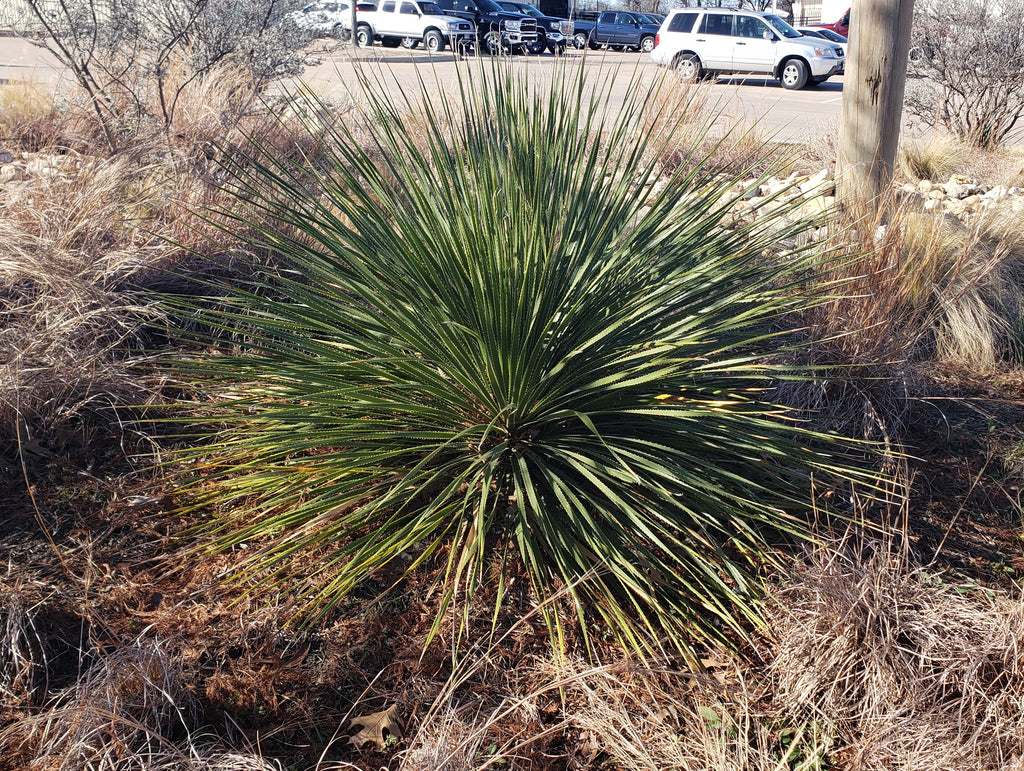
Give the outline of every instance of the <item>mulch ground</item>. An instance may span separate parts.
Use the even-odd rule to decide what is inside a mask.
[[[93,651],[148,635],[167,641],[182,659],[187,686],[198,699],[204,725],[235,742],[248,742],[299,767],[316,762],[330,743],[326,757],[373,769],[387,764],[395,749],[348,745],[349,718],[398,705],[406,725],[433,700],[451,670],[442,640],[423,655],[423,644],[434,616],[420,598],[430,578],[412,582],[387,602],[376,602],[371,589],[315,627],[281,625],[289,608],[256,606],[237,588],[219,583],[239,554],[168,564],[166,557],[190,522],[173,512],[174,492],[147,463],[129,463],[123,436],[93,431],[62,437],[58,447],[39,441],[26,448],[0,448],[0,563],[7,566],[0,588],[40,608],[35,627],[47,655],[47,694],[73,684]],[[926,393],[912,400],[905,435],[914,482],[906,528],[916,560],[961,581],[1009,589],[1024,575],[1021,496],[1024,473],[1024,371],[983,376],[961,372],[926,375]],[[522,660],[547,648],[547,635],[539,624],[523,629],[494,657],[495,687],[489,691],[484,677],[473,684],[481,706],[509,695],[499,689]],[[533,769],[564,768],[577,749],[558,732],[534,747]],[[549,705],[542,698],[536,732],[559,719],[554,694]],[[17,768],[17,759],[10,756],[0,767]],[[44,693],[38,688],[32,699],[41,703]]]

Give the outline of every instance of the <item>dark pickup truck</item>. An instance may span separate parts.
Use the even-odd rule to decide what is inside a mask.
[[[502,9],[526,14],[536,19],[538,26],[538,36],[536,44],[527,47],[530,53],[539,54],[547,48],[552,54],[559,55],[563,52],[572,39],[574,23],[566,19],[547,15],[531,4],[517,0],[497,0]]]
[[[536,19],[524,14],[506,11],[493,0],[435,0],[445,13],[467,19],[476,25],[477,40],[480,50],[493,54],[513,51],[535,45],[538,37]]]
[[[595,22],[575,20],[574,43],[578,48],[585,44],[595,50],[605,46],[612,48],[634,48],[646,53],[652,51],[655,45],[655,38],[660,25],[652,23],[641,14],[623,11],[603,11]]]

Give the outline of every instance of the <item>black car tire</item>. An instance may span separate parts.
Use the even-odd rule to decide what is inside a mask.
[[[496,31],[491,31],[486,33],[482,41],[482,49],[490,55],[495,56],[504,53],[504,47],[500,32]]]
[[[647,35],[641,39],[639,48],[642,53],[650,53],[654,49],[655,45],[655,37]]]
[[[420,43],[420,39],[411,37],[406,37],[401,40],[402,47],[410,50],[414,49],[418,47]]]
[[[564,42],[559,44],[550,44],[547,49],[555,56],[560,56],[564,54],[567,46]]]
[[[424,35],[423,40],[424,48],[431,53],[439,53],[443,51],[445,47],[445,40],[441,33],[437,30],[432,30],[427,31]]]
[[[577,50],[582,50],[586,48],[588,43],[588,37],[586,33],[582,32],[577,32],[573,35],[572,44]]]
[[[523,46],[524,51],[531,54],[538,55],[542,54],[547,47],[546,38],[544,34],[538,31],[538,36],[536,40]]]
[[[786,61],[783,66],[780,75],[780,80],[783,87],[789,90],[797,90],[803,88],[806,84],[808,80],[808,69],[806,64],[800,59],[793,58]]]
[[[369,47],[373,45],[373,34],[371,28],[365,25],[361,25],[357,27],[356,40],[358,47]]]

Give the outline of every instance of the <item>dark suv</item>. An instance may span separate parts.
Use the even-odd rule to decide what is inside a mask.
[[[472,21],[476,25],[478,44],[482,50],[492,54],[511,51],[517,48],[535,45],[538,37],[537,21],[529,15],[505,10],[492,0],[436,0],[444,12]]]

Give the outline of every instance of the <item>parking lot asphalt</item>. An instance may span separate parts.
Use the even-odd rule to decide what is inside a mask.
[[[721,77],[706,87],[709,108],[721,113],[723,123],[743,128],[755,126],[760,135],[782,141],[805,142],[826,141],[837,136],[842,98],[842,76],[836,77],[815,88],[793,91],[784,90],[774,78],[738,77]],[[457,81],[455,69],[459,59],[449,51],[432,57],[418,50],[390,49],[376,46],[371,49],[362,49],[353,56],[350,48],[336,49],[324,55],[320,64],[307,70],[301,79],[314,90],[327,96],[342,96],[353,87],[357,66],[379,78],[381,83],[410,94],[421,86],[428,91],[441,88],[455,89]],[[669,71],[653,64],[649,55],[633,52],[591,51],[568,51],[563,61],[548,53],[538,56],[516,56],[509,58],[513,67],[524,72],[532,82],[547,83],[557,66],[584,67],[589,82],[614,103],[621,103],[631,89],[673,77]]]
[[[755,126],[759,135],[784,141],[805,142],[826,142],[837,137],[842,97],[842,77],[837,77],[815,88],[787,92],[774,80],[761,77],[731,77],[706,85],[708,103],[722,114],[722,123]],[[449,51],[432,56],[421,50],[391,49],[379,46],[356,50],[327,44],[316,52],[319,63],[308,68],[300,80],[325,97],[336,98],[357,94],[357,67],[385,88],[394,88],[396,93],[409,94],[419,90],[455,89],[457,82],[456,66],[462,61]],[[532,82],[546,83],[559,65],[585,68],[588,81],[613,103],[621,103],[632,89],[672,75],[651,63],[649,55],[632,52],[596,51],[568,51],[563,60],[547,53],[540,56],[511,56],[512,67],[523,71]],[[49,83],[58,88],[73,87],[67,74],[47,53],[16,37],[0,37],[0,81],[29,79]],[[294,81],[282,85],[287,89],[298,84]]]

